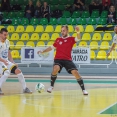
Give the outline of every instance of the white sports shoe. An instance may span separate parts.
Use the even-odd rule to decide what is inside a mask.
[[[85,90],[83,90],[83,94],[86,95],[88,95],[88,92]]]
[[[48,93],[51,93],[53,89],[52,85],[51,88],[50,86],[47,90]]]

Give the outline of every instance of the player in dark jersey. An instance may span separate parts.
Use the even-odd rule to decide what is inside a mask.
[[[53,45],[54,46],[49,47],[43,51],[38,51],[38,55],[40,53],[48,52],[55,48],[56,50],[56,54],[54,60],[53,70],[51,76],[51,86],[52,87],[48,88],[47,92],[51,93],[54,87],[54,84],[57,77],[58,71],[60,74],[60,70],[61,71],[63,67],[67,70],[68,73],[73,74],[77,80],[77,81],[81,88],[84,95],[88,95],[88,93],[85,89],[82,77],[80,75],[78,72],[77,68],[73,62],[72,61],[71,53],[73,45],[77,42],[80,41],[80,32],[79,27],[76,27],[76,28],[77,37],[75,38],[67,35],[69,35],[68,27],[67,25],[63,25],[61,29],[61,33],[62,37],[57,38]]]

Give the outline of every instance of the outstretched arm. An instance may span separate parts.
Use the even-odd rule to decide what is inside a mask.
[[[109,52],[108,51],[107,56],[109,56],[111,52],[115,49],[116,45],[116,43],[114,43],[111,48]]]
[[[42,51],[38,51],[37,53],[40,54],[38,53],[43,53],[51,51],[53,48],[51,46]]]

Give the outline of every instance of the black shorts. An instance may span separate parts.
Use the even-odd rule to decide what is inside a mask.
[[[59,73],[60,73],[63,67],[64,67],[69,74],[71,74],[71,71],[74,70],[78,70],[76,66],[72,61],[68,60],[63,60],[55,59],[54,61],[54,65],[59,65],[60,66],[60,70]]]

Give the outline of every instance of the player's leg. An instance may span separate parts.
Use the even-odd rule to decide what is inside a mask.
[[[9,76],[10,74],[10,72],[5,65],[1,64],[0,66],[1,70],[0,68],[1,72],[0,85],[0,95],[3,95],[4,94],[1,89],[2,85],[6,80]]]
[[[88,93],[85,89],[84,83],[82,78],[77,70],[72,70],[71,72],[73,76],[75,76],[76,79],[82,90],[84,95],[88,95]]]
[[[16,67],[18,66],[16,66],[11,63],[12,67],[11,66],[12,70],[11,68],[11,73],[13,73],[17,75],[18,77],[18,79],[21,84],[23,88],[23,93],[32,93],[32,91],[31,91],[26,87],[26,83],[24,77],[24,75],[23,75],[21,70],[18,68]]]
[[[51,84],[50,88],[47,89],[47,92],[51,93],[54,87],[54,84],[57,78],[57,75],[59,71],[59,74],[62,69],[62,65],[63,67],[62,62],[61,60],[55,60],[54,63],[53,69],[51,75]]]
[[[53,70],[51,74],[51,85],[47,90],[47,92],[51,93],[54,87],[54,84],[57,78],[57,75],[60,70],[60,66],[58,65],[54,65],[53,68]]]
[[[84,95],[88,95],[88,93],[85,89],[82,77],[80,75],[75,64],[71,61],[65,61],[64,64],[65,68],[68,72],[69,73],[73,75],[73,77],[74,75],[76,79],[82,90]]]

